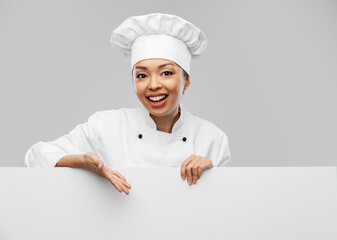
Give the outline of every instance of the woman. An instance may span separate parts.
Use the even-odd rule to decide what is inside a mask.
[[[227,135],[212,123],[194,116],[187,112],[180,102],[184,92],[190,86],[190,62],[193,57],[199,56],[206,50],[207,40],[202,31],[189,22],[177,16],[159,13],[152,14],[130,17],[114,30],[111,37],[111,44],[122,52],[124,56],[131,60],[131,69],[135,92],[142,105],[142,108],[125,108],[97,112],[90,116],[87,122],[79,125],[68,134],[49,142],[39,142],[33,145],[27,152],[25,158],[25,166],[45,166],[86,168],[109,180],[119,191],[129,194],[130,185],[122,175],[108,167],[125,166],[135,166],[139,167],[150,166],[180,166],[182,179],[195,184],[204,170],[217,166],[224,166],[230,159],[230,154]]]

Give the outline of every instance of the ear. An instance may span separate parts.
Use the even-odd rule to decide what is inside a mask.
[[[185,90],[189,87],[190,83],[190,77],[189,74],[186,78],[186,81],[184,86],[184,90]]]

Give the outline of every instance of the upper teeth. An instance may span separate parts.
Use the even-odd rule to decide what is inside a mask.
[[[163,96],[150,97],[149,96],[150,100],[154,101],[158,101],[164,98],[165,96],[166,95],[161,95]]]

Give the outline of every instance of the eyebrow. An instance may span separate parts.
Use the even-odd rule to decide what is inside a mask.
[[[158,68],[162,68],[167,65],[173,65],[174,67],[174,64],[170,63],[165,63],[167,64],[163,64],[159,66],[158,67]],[[147,69],[147,67],[141,66],[136,66],[135,69]]]

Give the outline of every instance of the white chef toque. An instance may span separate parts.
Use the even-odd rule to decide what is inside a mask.
[[[180,17],[170,14],[156,13],[152,13],[147,15],[133,16],[128,18],[119,25],[112,33],[110,41],[112,46],[118,48],[126,58],[131,59],[131,71],[132,71],[134,64],[142,60],[152,58],[161,58],[170,60],[176,63],[190,75],[190,65],[191,59],[199,56],[206,50],[207,44],[207,38],[201,30],[191,23]]]

